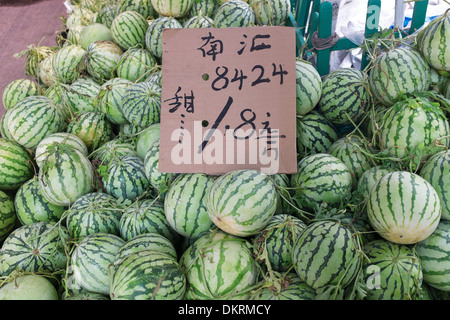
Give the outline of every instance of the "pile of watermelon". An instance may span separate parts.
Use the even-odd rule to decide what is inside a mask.
[[[313,64],[300,57],[296,60],[298,173],[266,175],[256,170],[236,170],[217,176],[200,173],[165,173],[158,171],[161,97],[161,35],[163,28],[260,27],[266,25],[284,25],[291,9],[290,0],[72,0],[72,10],[65,22],[66,30],[57,47],[31,47],[26,53],[24,78],[12,81],[1,95],[6,111],[0,121],[0,270],[2,298],[118,300],[156,299],[219,300],[231,299],[278,300],[346,299],[351,300],[447,300],[450,289],[450,32],[450,15],[447,11],[415,35],[378,49],[367,69],[342,68],[321,78]]]

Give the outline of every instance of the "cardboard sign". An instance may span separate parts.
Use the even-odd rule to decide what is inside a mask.
[[[296,133],[296,115],[295,32],[293,27],[273,27],[168,29],[163,30],[162,92],[161,101],[161,117],[159,167],[160,172],[221,174],[238,169],[256,169],[268,174],[297,172]]]

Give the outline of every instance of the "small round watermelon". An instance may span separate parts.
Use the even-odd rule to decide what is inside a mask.
[[[373,228],[380,236],[389,241],[400,244],[413,244],[424,240],[432,234],[437,227],[441,217],[441,207],[439,197],[433,186],[419,175],[405,171],[394,171],[383,176],[372,189],[369,195],[367,206],[367,212],[370,223]]]
[[[4,192],[0,190],[0,241],[4,240],[14,229],[16,226],[16,212],[13,198]]]
[[[243,169],[245,170],[236,170],[222,175],[216,179],[210,187],[206,196],[206,205],[209,216],[215,225],[224,231],[237,236],[248,236],[253,235],[261,231],[269,222],[275,213],[277,206],[277,201],[278,195],[274,184],[268,176],[257,170]]]
[[[75,280],[79,283],[81,287],[88,291],[109,296],[110,290],[110,267],[114,263],[114,259],[116,254],[125,241],[118,236],[112,234],[102,233],[96,233],[85,237],[78,243],[70,258],[72,268]]]
[[[25,274],[9,281],[0,288],[0,300],[59,300],[59,296],[57,291],[54,285],[45,277],[41,275]]]
[[[185,298],[189,300],[208,299],[219,300],[242,299],[247,299],[251,296],[251,291],[258,280],[258,266],[252,254],[251,245],[246,239],[229,234],[217,228],[202,235],[192,244],[184,252],[180,259],[180,265],[185,273],[188,285]]]
[[[15,141],[10,139],[0,138],[0,190],[17,190],[20,186],[34,175],[34,169],[32,156],[26,149]]]
[[[314,221],[304,229],[297,238],[293,246],[292,253],[292,259],[295,271],[302,281],[316,290],[331,285],[335,285],[344,288],[355,278],[362,263],[354,232],[350,229],[342,225],[338,222],[329,220]]]
[[[323,203],[332,206],[338,206],[351,196],[352,186],[352,176],[350,171],[346,165],[338,158],[326,153],[317,153],[317,154],[306,156],[298,163],[298,173],[291,175],[291,183],[295,193],[301,200],[304,207],[308,209],[315,209]]]
[[[367,258],[364,262],[362,269],[364,278],[368,288],[365,300],[408,300],[418,296],[418,292],[423,280],[422,264],[417,254],[412,249],[405,245],[398,244],[382,239],[377,239],[368,243],[363,247],[363,251]]]

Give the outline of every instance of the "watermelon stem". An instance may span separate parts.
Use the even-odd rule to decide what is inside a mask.
[[[410,43],[412,41],[409,35],[403,30],[396,28],[390,29],[384,29],[377,32],[373,34],[370,38],[366,38],[363,43],[360,47],[367,55],[370,61],[365,68],[364,71],[370,70],[374,65],[374,63],[380,55],[387,51],[393,50],[400,45],[404,45],[412,47]],[[402,33],[406,35],[405,39],[402,37]]]
[[[296,202],[289,191],[290,190],[296,190],[296,188],[290,187],[284,187],[279,185],[273,181],[274,183],[275,188],[282,199],[292,207],[299,216],[304,219],[309,219],[306,217],[312,215],[309,212],[302,210],[299,206],[294,204]],[[289,198],[285,195],[289,195]],[[268,178],[272,179],[270,176]]]

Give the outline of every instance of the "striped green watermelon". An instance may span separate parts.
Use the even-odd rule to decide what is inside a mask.
[[[398,102],[385,113],[381,124],[380,135],[381,144],[379,149],[386,149],[389,155],[402,159],[407,159],[413,155],[422,156],[431,155],[442,150],[450,145],[450,126],[445,115],[439,107],[431,105],[431,101],[427,99],[418,98],[403,100]]]
[[[130,11],[135,11],[139,13],[146,19],[150,19],[154,17],[156,12],[152,5],[151,0],[121,0],[118,2],[119,12]]]
[[[182,17],[188,14],[191,9],[193,4],[196,0],[151,0],[154,10],[161,16],[171,17],[178,18]]]
[[[109,121],[114,124],[124,124],[128,123],[122,112],[123,96],[127,88],[131,86],[133,82],[129,80],[120,78],[113,78],[102,85],[99,93],[96,100],[96,104],[100,110],[104,113]]]
[[[66,209],[66,207],[52,204],[44,197],[40,189],[39,184],[38,177],[35,176],[23,184],[17,191],[14,198],[14,205],[16,214],[18,219],[22,225],[32,224],[38,222],[58,222],[62,216]]]
[[[120,10],[119,6],[115,3],[110,3],[112,4],[105,5],[101,8],[97,15],[96,20],[96,22],[101,23],[110,28],[113,21],[115,17],[116,17]]]
[[[159,163],[159,140],[154,142],[146,154],[144,158],[144,163],[145,173],[148,180],[150,184],[156,191],[163,200],[165,195],[168,190],[169,186],[176,176],[176,174],[172,173],[168,173],[160,172],[158,167]]]
[[[35,157],[35,161],[39,168],[42,168],[44,162],[48,155],[48,149],[51,145],[56,143],[58,144],[62,144],[70,146],[77,150],[87,157],[88,155],[88,151],[87,147],[83,141],[77,136],[71,133],[65,132],[58,132],[48,136],[40,141],[36,148],[34,153]]]
[[[278,214],[273,217],[265,228],[252,239],[254,246],[255,253],[263,261],[267,260],[269,262],[272,269],[279,272],[287,272],[292,266],[292,250],[293,244],[301,232],[306,228],[306,224],[300,219],[288,214]]]
[[[291,175],[291,184],[294,189],[296,195],[301,201],[302,206],[311,209],[315,209],[323,203],[333,206],[339,206],[351,196],[352,186],[352,176],[350,171],[346,165],[338,158],[329,154],[323,153],[317,153],[317,154],[306,156],[298,163],[298,173]]]
[[[114,197],[102,192],[92,192],[81,196],[75,201],[65,213],[66,219],[66,226],[72,238],[78,240],[86,236],[97,233],[105,233],[114,234],[120,237],[120,219],[122,215],[122,211],[118,207],[117,201]]]
[[[373,164],[371,158],[366,152],[366,147],[363,139],[358,136],[353,134],[350,134],[345,136],[334,142],[328,151],[328,153],[342,160],[349,170],[352,175],[352,185],[354,189],[356,188],[359,180],[363,173],[367,170],[371,168]]]
[[[319,153],[327,153],[332,144],[338,140],[338,133],[336,127],[332,124],[321,114],[315,111],[312,111],[305,115],[297,118],[297,152],[301,158],[302,158],[308,155],[313,155]]]
[[[161,87],[162,85],[162,72],[161,67],[162,66],[158,65],[158,69],[150,74],[145,80],[145,81],[154,83]]]
[[[296,59],[296,106],[297,114],[305,115],[315,108],[319,101],[321,97],[322,91],[322,80],[320,75],[315,67],[309,62],[301,59]]]
[[[7,84],[2,94],[2,99],[3,105],[5,109],[9,109],[13,107],[21,100],[29,96],[40,95],[41,91],[39,85],[35,82],[29,79],[16,79]]]
[[[2,241],[13,231],[16,226],[16,212],[13,198],[4,192],[0,190],[0,241]]]
[[[255,21],[257,25],[264,26],[277,26],[284,25],[287,20],[289,15],[291,12],[291,4],[290,0],[266,0],[262,1],[258,0],[249,0],[248,2],[255,14]]]
[[[137,81],[138,82],[144,81],[146,78],[155,67],[156,61],[150,53],[149,51],[143,48],[131,48],[123,53],[117,65],[116,69],[117,77],[129,80],[133,82]]]
[[[69,90],[70,86],[59,82],[57,82],[50,87],[46,89],[43,95],[53,101],[53,103],[60,107],[60,109],[63,114],[66,123],[70,122],[70,119],[73,114],[73,110],[71,109],[70,102],[66,97]]]
[[[43,59],[39,65],[39,69],[38,70],[39,74],[38,83],[43,85],[45,87],[49,87],[58,82],[60,82],[59,81],[53,66],[53,60],[55,59],[55,55],[54,53],[50,55]]]
[[[78,115],[87,112],[91,112],[95,110],[94,102],[96,98],[100,91],[100,85],[96,82],[90,77],[85,77],[75,80],[67,89],[64,96],[65,101],[69,107],[73,114]]]
[[[66,126],[64,114],[59,106],[54,104],[52,100],[44,96],[30,96],[20,101],[12,110],[8,117],[8,128],[11,135],[18,143],[29,149],[34,149],[40,141],[49,135],[64,130],[65,126]]]
[[[217,178],[209,188],[205,199],[206,203],[206,207],[210,218],[216,226],[228,233],[238,236],[248,236],[253,235],[263,230],[272,218],[277,208],[277,193],[274,184],[270,178],[266,175],[256,170],[245,169],[241,170],[235,170],[224,174]]]
[[[20,186],[34,175],[34,168],[32,156],[30,154],[26,149],[15,141],[3,138],[0,138],[0,190],[6,191],[9,190],[17,190]]]
[[[441,217],[441,209],[439,197],[433,186],[419,175],[405,171],[396,171],[384,175],[371,190],[367,204],[367,210],[369,221],[373,228],[380,236],[389,241],[401,244],[413,244],[422,241],[432,234],[439,222]]]
[[[115,264],[115,270],[111,278],[110,296],[112,300],[183,300],[186,289],[186,277],[177,261],[167,254],[152,250],[142,250],[142,251],[131,253]]]
[[[61,104],[65,107],[63,108],[66,109],[65,103],[64,101],[66,92],[70,85],[66,85],[59,82],[57,82],[49,87],[44,89],[43,95],[49,98],[56,104]],[[66,112],[68,112],[67,109]]]
[[[250,298],[252,300],[315,300],[316,296],[316,290],[315,290],[301,280],[299,276],[294,272],[290,272],[275,280],[278,283],[274,284],[270,283],[265,283],[262,287],[255,290],[252,294]]]
[[[72,268],[75,281],[80,284],[82,288],[88,291],[109,296],[110,288],[110,271],[116,254],[125,241],[118,236],[106,233],[96,233],[85,237],[78,243],[70,258],[70,267]]]
[[[47,201],[55,205],[62,206],[68,206],[81,196],[90,192],[93,190],[93,181],[94,169],[89,159],[80,152],[72,147],[61,144],[53,144],[48,149],[48,156],[44,162],[42,167],[38,175],[40,189]]]
[[[209,189],[214,181],[214,178],[202,173],[185,173],[177,176],[171,184],[169,189],[165,195],[164,200],[164,209],[167,220],[173,229],[183,236],[190,238],[195,238],[212,227],[213,223],[210,218],[206,206],[206,198]]]
[[[192,17],[193,16],[199,16],[197,15],[206,16],[212,18],[213,18],[215,12],[219,6],[218,2],[215,1],[217,0],[199,0],[197,1],[193,1],[193,4],[190,12],[188,15]]]
[[[323,220],[314,222],[308,225],[300,234],[293,245],[292,254],[292,259],[294,268],[300,279],[310,286],[315,289],[322,289],[333,285],[342,288],[348,286],[358,273],[362,261],[354,232],[350,229],[334,221]]]
[[[199,15],[195,16],[193,16],[184,22],[183,27],[184,28],[210,28],[214,27],[214,23],[213,19],[207,16]]]
[[[99,112],[95,111],[93,112],[86,112],[75,118],[69,123],[67,128],[67,132],[77,136],[82,140],[90,152],[93,151],[106,142],[112,140],[113,131],[112,124],[108,120],[105,115]]]
[[[417,36],[417,48],[418,48],[429,65],[436,70],[450,74],[450,63],[449,65],[450,57],[450,13],[447,9],[445,13],[436,18],[421,31]]]
[[[166,219],[164,209],[164,205],[162,202],[152,199],[145,199],[137,201],[127,208],[123,214],[120,223],[121,237],[127,241],[128,241],[139,235],[147,233],[158,233],[170,240],[175,245],[180,240],[180,235],[174,231]]]
[[[322,91],[320,100],[318,104],[319,110],[332,124],[349,125],[353,123],[357,123],[365,112],[368,98],[368,93],[365,74],[361,70],[354,68],[342,68],[332,72],[324,77],[322,84]]]
[[[0,253],[0,271],[2,276],[7,276],[16,270],[22,270],[26,272],[45,272],[50,273],[62,270],[66,267],[67,260],[66,251],[66,242],[68,239],[68,233],[65,227],[54,223],[46,222],[38,222],[28,225],[22,226],[12,231],[4,241]]]
[[[450,221],[446,220],[441,220],[436,229],[428,238],[418,243],[415,248],[416,252],[420,259],[423,273],[423,280],[429,285],[435,288],[446,292],[450,291],[450,267],[449,260],[450,250],[449,246],[450,242]]]
[[[160,135],[160,123],[156,123],[149,126],[141,132],[138,134],[136,144],[136,150],[139,157],[144,160],[147,153],[154,144],[155,142],[159,141]]]
[[[125,242],[116,254],[115,259],[115,263],[118,262],[130,254],[140,251],[145,250],[150,250],[155,251],[166,254],[173,258],[176,261],[178,261],[178,257],[176,249],[172,242],[168,239],[162,235],[158,233],[150,232],[152,233],[146,233],[140,234],[136,236]]]
[[[8,119],[9,115],[12,111],[12,109],[9,109],[5,110],[1,117],[0,122],[0,133],[1,137],[10,140],[14,140],[9,131],[8,126]]]
[[[218,28],[235,27],[248,27],[252,26],[256,23],[256,19],[255,14],[253,10],[248,3],[241,0],[229,0],[220,5],[216,11],[214,15],[214,26]]]
[[[398,47],[384,53],[375,60],[374,65],[371,69],[368,77],[369,89],[376,102],[379,102],[387,106],[393,106],[399,99],[401,94],[407,94],[419,91],[427,91],[431,82],[431,74],[430,67],[418,51],[412,48],[404,47]]]
[[[122,49],[113,41],[108,41],[105,40],[101,41],[97,41],[90,44],[86,49],[86,69],[89,75],[98,82],[102,84],[108,80],[116,77],[116,68],[120,60],[123,53]]]
[[[135,149],[135,144],[131,141],[127,139],[123,139],[119,137],[117,137],[103,144],[90,154],[90,158],[97,160],[103,164],[109,164],[115,159],[121,158],[128,155],[131,156],[137,156],[137,153]]]
[[[182,255],[179,262],[185,273],[188,285],[186,292],[186,299],[191,300],[216,300],[247,299],[251,296],[251,291],[258,280],[258,270],[257,263],[252,255],[252,251],[250,242],[244,238],[231,235],[218,229],[215,229],[200,236]]]
[[[125,51],[132,47],[145,44],[145,35],[148,27],[148,23],[144,17],[139,13],[135,11],[125,11],[118,14],[114,19],[111,25],[111,31],[114,42]]]
[[[151,125],[160,121],[161,99],[161,87],[158,86],[149,82],[138,82],[127,88],[123,97],[122,113],[129,123],[137,126],[146,127]]]
[[[107,166],[106,173],[102,177],[102,181],[105,192],[122,201],[127,199],[132,201],[145,193],[149,188],[149,183],[145,174],[144,163],[138,156],[125,156],[115,160]]]
[[[162,16],[150,22],[149,26],[146,32],[145,39],[146,49],[156,58],[160,61],[162,58],[162,30],[170,28],[182,28],[181,22],[172,17],[168,17]]]
[[[71,44],[63,47],[56,52],[52,60],[52,68],[55,76],[58,81],[66,84],[70,84],[79,78],[80,74],[85,70],[85,62],[84,64],[85,50],[79,45],[75,44]]]
[[[394,169],[382,166],[375,166],[366,170],[361,176],[358,181],[356,189],[360,195],[361,194],[365,199],[369,196],[371,191],[373,187],[378,181],[380,179],[385,175],[394,171]]]
[[[368,257],[364,261],[362,269],[365,282],[368,288],[365,300],[409,300],[417,298],[419,290],[421,286],[423,277],[421,261],[414,250],[408,246],[394,243],[381,239],[377,239],[366,244],[363,248],[363,252]]]
[[[419,175],[431,184],[434,188],[438,194],[440,200],[441,208],[441,218],[446,220],[450,220],[450,151],[441,151],[428,159],[425,163],[420,170]]]

